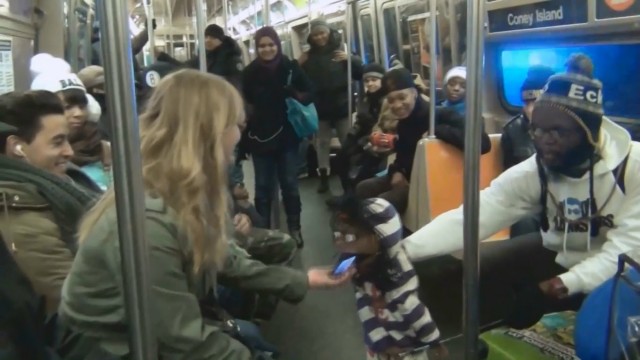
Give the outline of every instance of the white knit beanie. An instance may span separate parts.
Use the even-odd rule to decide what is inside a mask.
[[[461,78],[465,80],[466,80],[466,73],[467,75],[466,67],[459,66],[455,67],[454,67],[447,72],[445,76],[444,81],[445,84],[449,82],[452,78],[457,77]]]
[[[30,69],[33,80],[31,84],[31,90],[44,90],[56,93],[63,90],[72,89],[86,90],[82,82],[76,74],[71,73],[71,67],[65,60],[53,57],[49,54],[42,53],[32,57],[30,64]]]

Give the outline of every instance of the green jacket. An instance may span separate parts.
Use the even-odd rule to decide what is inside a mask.
[[[232,247],[223,270],[219,274],[213,268],[198,274],[193,273],[188,241],[177,229],[173,211],[167,208],[162,200],[146,197],[146,231],[149,250],[150,279],[152,288],[150,310],[158,346],[159,355],[164,359],[218,359],[240,360],[251,359],[247,348],[221,331],[218,327],[202,318],[199,303],[211,289],[215,289],[217,280],[223,285],[242,289],[274,293],[289,302],[300,302],[308,290],[308,281],[305,274],[289,268],[278,266],[268,266],[250,259]],[[115,210],[111,209],[100,219],[87,240],[79,249],[75,262],[64,286],[59,315],[64,325],[72,330],[94,339],[101,348],[121,357],[129,352],[126,331],[125,304]]]
[[[27,183],[0,181],[0,228],[6,244],[20,268],[31,282],[36,293],[45,297],[47,312],[50,316],[57,310],[60,300],[60,294],[66,276],[71,268],[74,257],[69,247],[62,238],[59,226],[57,224],[49,202],[39,193],[34,185]]]

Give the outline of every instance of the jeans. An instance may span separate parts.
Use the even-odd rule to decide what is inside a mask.
[[[319,120],[319,127],[316,139],[316,147],[318,162],[318,169],[330,169],[330,163],[331,141],[333,137],[333,130],[335,127],[340,144],[343,144],[350,129],[350,117],[344,118],[336,121],[332,121],[325,119]]]
[[[255,197],[254,204],[259,214],[270,224],[271,219],[271,205],[277,184],[279,183],[289,230],[300,230],[300,225],[301,203],[298,184],[298,166],[299,162],[298,147],[289,149],[282,149],[266,154],[253,154],[253,161],[255,176]]]
[[[307,154],[309,146],[309,140],[305,139],[303,139],[300,143],[299,147],[299,151],[298,174],[304,174],[308,173],[308,167]]]

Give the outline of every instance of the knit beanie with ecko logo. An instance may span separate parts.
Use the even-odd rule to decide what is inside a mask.
[[[589,142],[594,146],[598,145],[600,137],[600,130],[604,116],[603,104],[602,83],[598,80],[593,78],[593,64],[590,58],[583,54],[573,54],[566,63],[567,72],[551,76],[537,100],[535,106],[549,106],[557,108],[570,115],[585,131]]]

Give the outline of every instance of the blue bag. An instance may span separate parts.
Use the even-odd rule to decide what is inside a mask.
[[[315,134],[318,129],[318,116],[317,111],[313,103],[308,105],[304,105],[297,100],[291,97],[285,99],[287,107],[287,117],[297,135],[301,140]],[[287,82],[287,86],[291,86],[292,80],[292,71],[290,71]]]
[[[624,253],[620,258],[618,271],[616,275],[591,292],[584,302],[576,318],[575,331],[574,336],[576,353],[581,360],[621,359],[635,359],[638,354],[637,344],[630,331],[637,326],[638,319],[640,319],[640,289],[637,284],[640,280],[640,274],[633,261]],[[625,263],[632,263],[632,269],[625,271]]]

